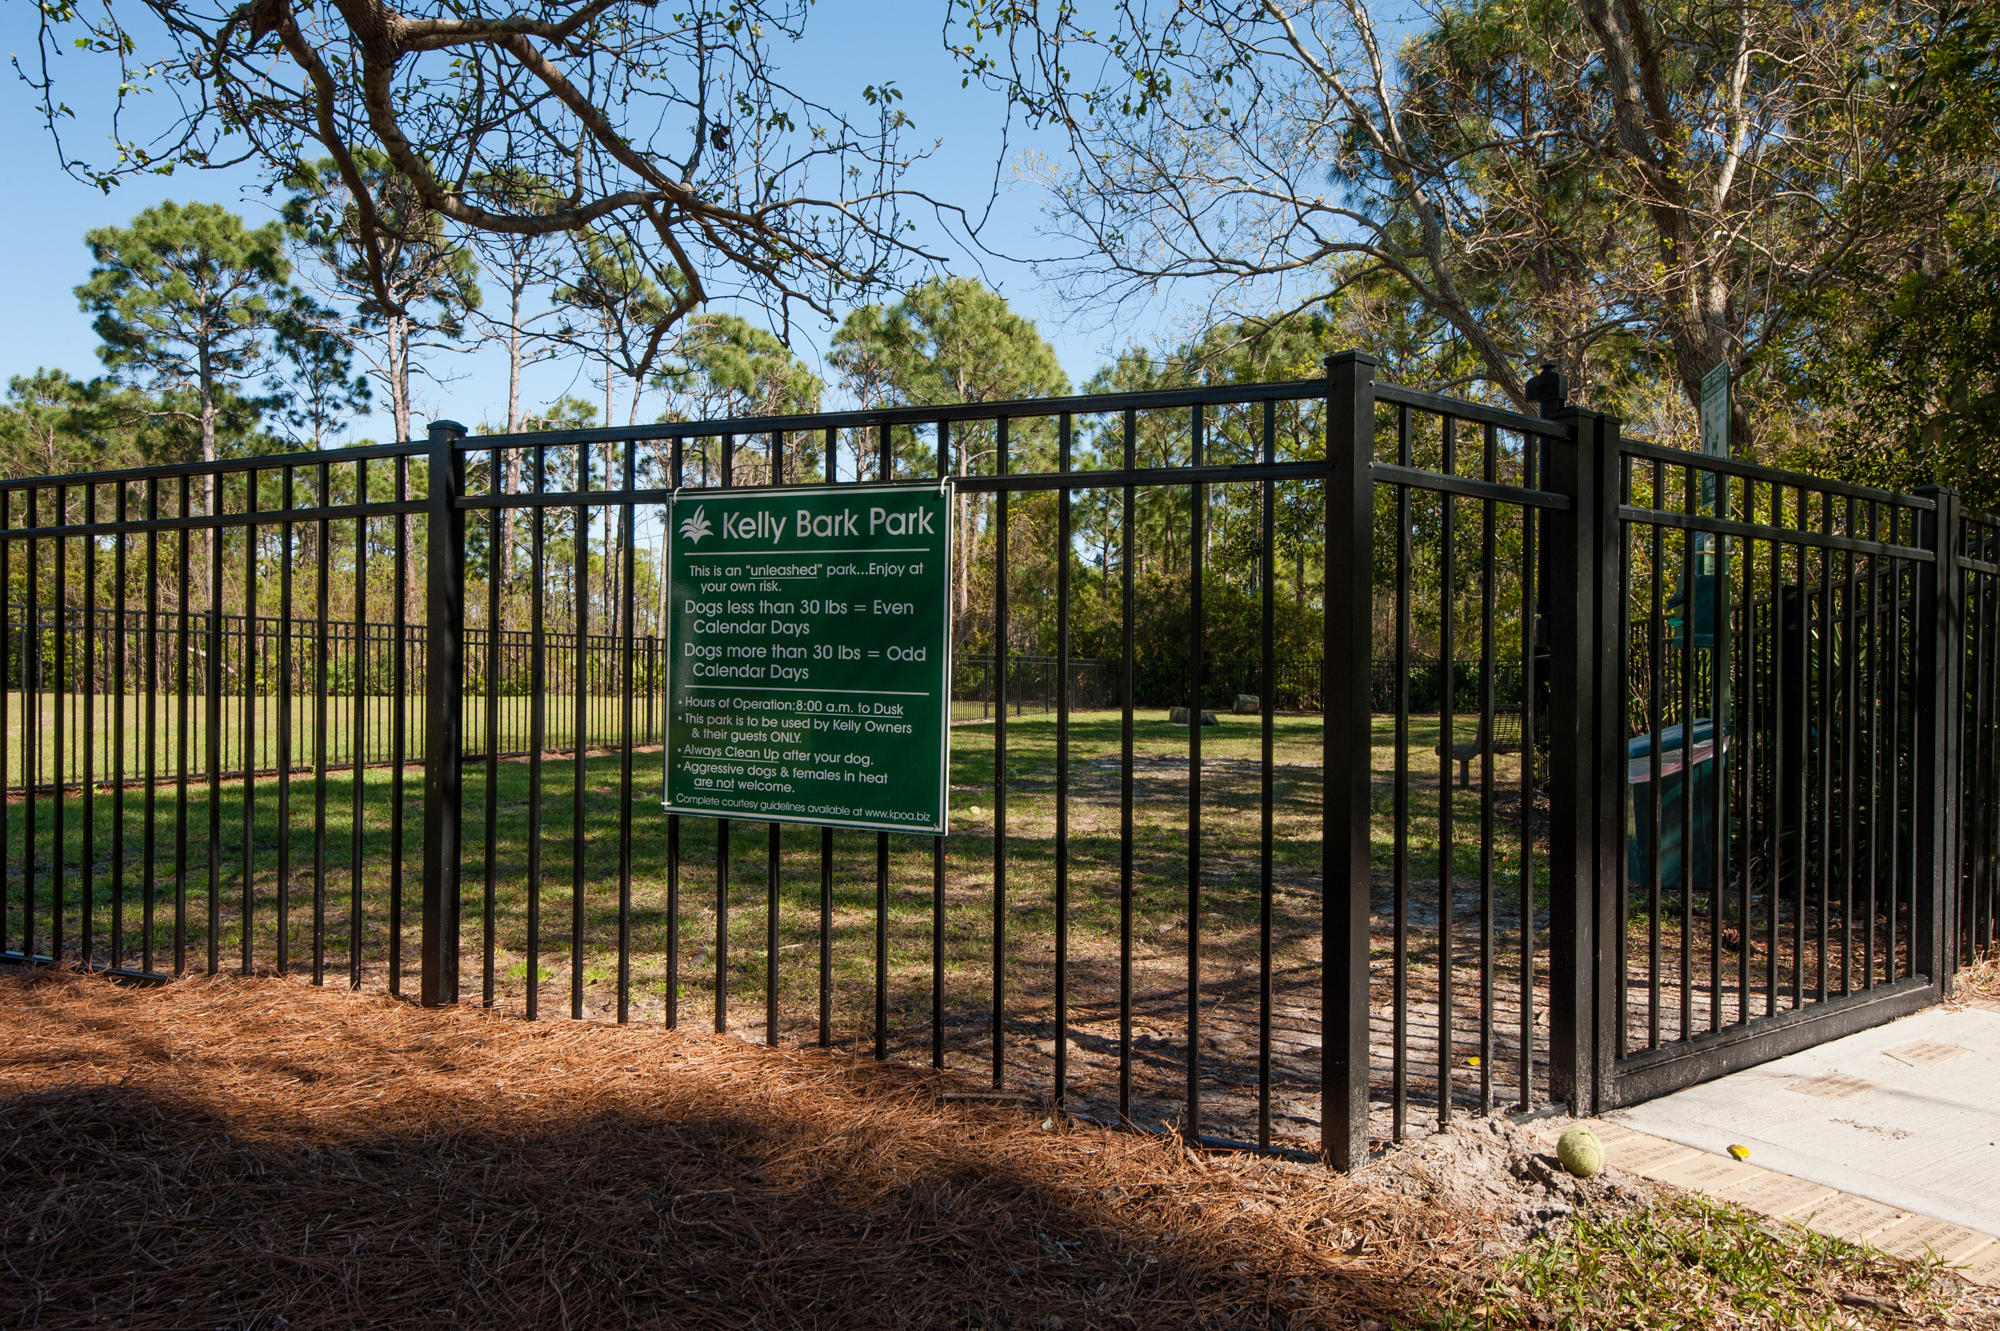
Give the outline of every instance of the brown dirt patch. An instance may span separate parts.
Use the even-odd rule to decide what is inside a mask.
[[[1457,1211],[1496,1218],[1503,1243],[1511,1246],[1544,1237],[1580,1210],[1631,1211],[1644,1208],[1657,1191],[1646,1179],[1611,1165],[1592,1179],[1579,1179],[1565,1172],[1553,1153],[1553,1142],[1573,1120],[1558,1117],[1520,1125],[1502,1116],[1458,1117],[1442,1130],[1414,1139],[1371,1164],[1359,1177],[1394,1193],[1416,1198]]]
[[[834,1054],[595,1023],[531,1025],[474,1011],[429,1012],[389,999],[265,977],[123,989],[77,973],[0,974],[0,1249],[0,1326],[233,1326],[604,1325],[1321,1327],[1415,1320],[1421,1307],[1481,1287],[1496,1258],[1502,1207],[1449,1210],[1308,1164],[1190,1153],[1168,1140],[1050,1121],[1041,1110],[981,1098],[975,1084]]]

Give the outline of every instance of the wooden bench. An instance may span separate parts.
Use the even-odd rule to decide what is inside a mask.
[[[1490,733],[1483,722],[1471,738],[1446,745],[1442,739],[1434,751],[1441,757],[1457,761],[1460,767],[1460,788],[1469,787],[1469,767],[1472,760],[1488,752],[1498,755],[1519,753],[1522,748],[1522,719],[1520,711],[1515,709],[1495,710]]]

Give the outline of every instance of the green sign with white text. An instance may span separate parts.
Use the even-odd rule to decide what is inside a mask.
[[[950,705],[951,554],[949,493],[936,484],[727,491],[677,495],[668,510],[666,809],[670,812],[937,834],[946,832]]]
[[[1715,366],[1703,376],[1700,387],[1701,400],[1699,416],[1701,449],[1709,457],[1728,458],[1731,453],[1729,435],[1731,407],[1730,398],[1731,376],[1729,365],[1725,362]]]
[[[1699,424],[1701,449],[1705,456],[1724,459],[1730,458],[1731,374],[1727,361],[1715,366],[1703,376],[1700,386]],[[1715,473],[1703,471],[1701,479],[1701,497],[1704,508],[1714,509],[1718,496]],[[1722,508],[1716,516],[1728,517],[1726,487],[1721,494]]]

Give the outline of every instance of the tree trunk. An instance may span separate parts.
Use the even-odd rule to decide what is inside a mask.
[[[496,511],[501,515],[500,530],[500,581],[503,595],[511,583],[512,548],[515,531],[515,516],[513,510],[504,508]],[[518,493],[521,489],[523,450],[514,447],[503,452],[501,485],[502,493]]]
[[[520,391],[524,357],[521,330],[521,309],[526,284],[518,263],[513,267],[510,291],[510,314],[507,343],[509,370],[506,428],[509,435],[521,432]],[[509,582],[515,517],[512,509],[495,509],[500,587],[504,590]],[[500,488],[502,493],[511,493],[519,486],[520,450],[508,449],[501,464]]]
[[[961,488],[956,494],[960,534],[958,556],[955,623],[964,624],[970,608],[971,580],[971,567],[976,554],[976,531],[970,495]],[[963,477],[969,474],[969,460],[961,454],[958,467],[958,476]]]
[[[520,429],[519,401],[523,359],[521,324],[521,313],[525,284],[520,265],[516,262],[511,273],[510,298],[510,312],[507,343],[509,363],[507,429],[508,433],[518,433]]]
[[[667,523],[663,523],[662,534],[661,556],[656,572],[658,596],[658,612],[653,631],[655,636],[664,637],[664,630],[667,618],[669,590],[667,575],[667,544],[671,536],[670,526],[671,512],[669,508]]]
[[[413,413],[410,388],[411,367],[410,362],[410,325],[407,318],[399,317],[392,322],[390,330],[393,386],[392,393],[397,441],[410,441],[413,437]],[[413,590],[414,580],[406,580],[405,585],[395,589],[408,615],[414,620],[423,610]],[[411,514],[401,518],[401,532],[406,549],[414,550],[416,544],[415,515]]]
[[[217,460],[216,427],[216,408],[214,398],[214,379],[209,349],[204,345],[199,352],[199,408],[201,451],[201,460],[208,469],[203,482],[205,512],[211,515],[215,514],[216,482],[213,467]]]
[[[602,544],[604,568],[602,581],[606,623],[613,630],[619,622],[617,596],[619,581],[619,536],[614,524],[614,505],[603,505],[603,540]],[[607,443],[605,447],[604,487],[608,489],[622,485],[622,474],[618,469],[619,446],[615,443]]]
[[[603,326],[603,345],[604,399],[602,424],[607,427],[612,425],[614,402],[614,376],[611,327],[608,321]]]
[[[202,461],[205,469],[202,484],[204,512],[212,517],[217,511],[217,479],[214,468],[217,458],[214,380],[209,348],[205,345],[199,349],[199,411]],[[221,590],[210,585],[209,567],[212,561],[214,543],[221,541],[221,532],[212,527],[206,532],[200,558],[201,566],[196,575],[197,584],[208,592],[211,607],[216,609],[215,600]]]
[[[615,611],[617,607],[615,597],[622,578],[622,533],[615,532],[612,509],[607,507],[605,513],[605,572],[606,606]],[[606,446],[605,482],[606,488],[622,488],[626,483],[623,461],[624,454],[619,444],[609,442]],[[640,406],[640,380],[634,379],[632,399],[628,413],[628,428],[635,428]],[[624,594],[628,599],[634,596],[635,588],[624,588]]]
[[[388,332],[388,345],[393,424],[398,443],[411,439],[410,362],[410,332],[408,319],[399,316],[391,320]]]

